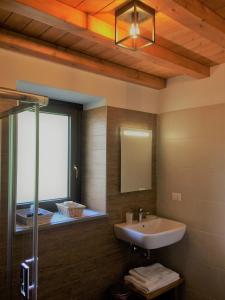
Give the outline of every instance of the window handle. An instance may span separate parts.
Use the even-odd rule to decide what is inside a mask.
[[[74,167],[73,166],[75,173],[75,178],[78,179],[79,175],[79,171],[77,166],[75,164]]]

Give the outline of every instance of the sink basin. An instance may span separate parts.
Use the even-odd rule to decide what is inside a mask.
[[[170,245],[180,241],[183,237],[186,230],[186,225],[182,223],[172,220],[164,218],[156,217],[156,218],[149,220],[141,222],[135,222],[131,224],[122,223],[120,224],[115,224],[114,227],[115,234],[117,238],[135,245],[145,249],[155,249]]]

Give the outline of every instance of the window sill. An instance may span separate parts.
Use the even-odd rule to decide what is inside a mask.
[[[89,209],[85,209],[82,217],[76,218],[67,217],[62,215],[57,212],[55,212],[50,222],[44,224],[40,224],[39,226],[39,230],[44,230],[49,228],[53,228],[57,226],[62,226],[76,223],[87,222],[105,218],[109,216],[105,213],[94,211]],[[17,224],[16,225],[15,233],[17,234],[31,231],[31,227],[27,225]]]

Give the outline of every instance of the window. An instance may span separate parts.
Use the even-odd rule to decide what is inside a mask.
[[[80,180],[75,178],[73,169],[75,164],[79,169],[80,165],[79,137],[80,135],[80,113],[81,107],[78,105],[60,102],[51,100],[50,104],[40,112],[39,121],[39,200],[43,201],[62,200],[69,199],[80,202]],[[35,119],[34,112],[29,111],[25,111],[17,114],[17,155],[16,194],[17,204],[29,203],[34,197],[34,190],[35,176],[34,172],[35,168]]]

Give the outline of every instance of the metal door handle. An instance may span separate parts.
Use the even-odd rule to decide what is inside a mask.
[[[21,279],[20,286],[20,292],[22,296],[26,299],[29,299],[29,292],[30,270],[29,266],[24,262],[22,262],[20,268],[20,281]]]
[[[79,175],[79,171],[77,166],[75,165],[74,164],[75,178],[78,179]]]
[[[26,262],[21,263],[20,268],[20,292],[24,299],[29,300],[30,298],[30,290],[32,290],[33,286],[34,285],[30,285],[30,268],[29,263],[33,262],[32,261],[32,259],[28,260],[24,261]]]

